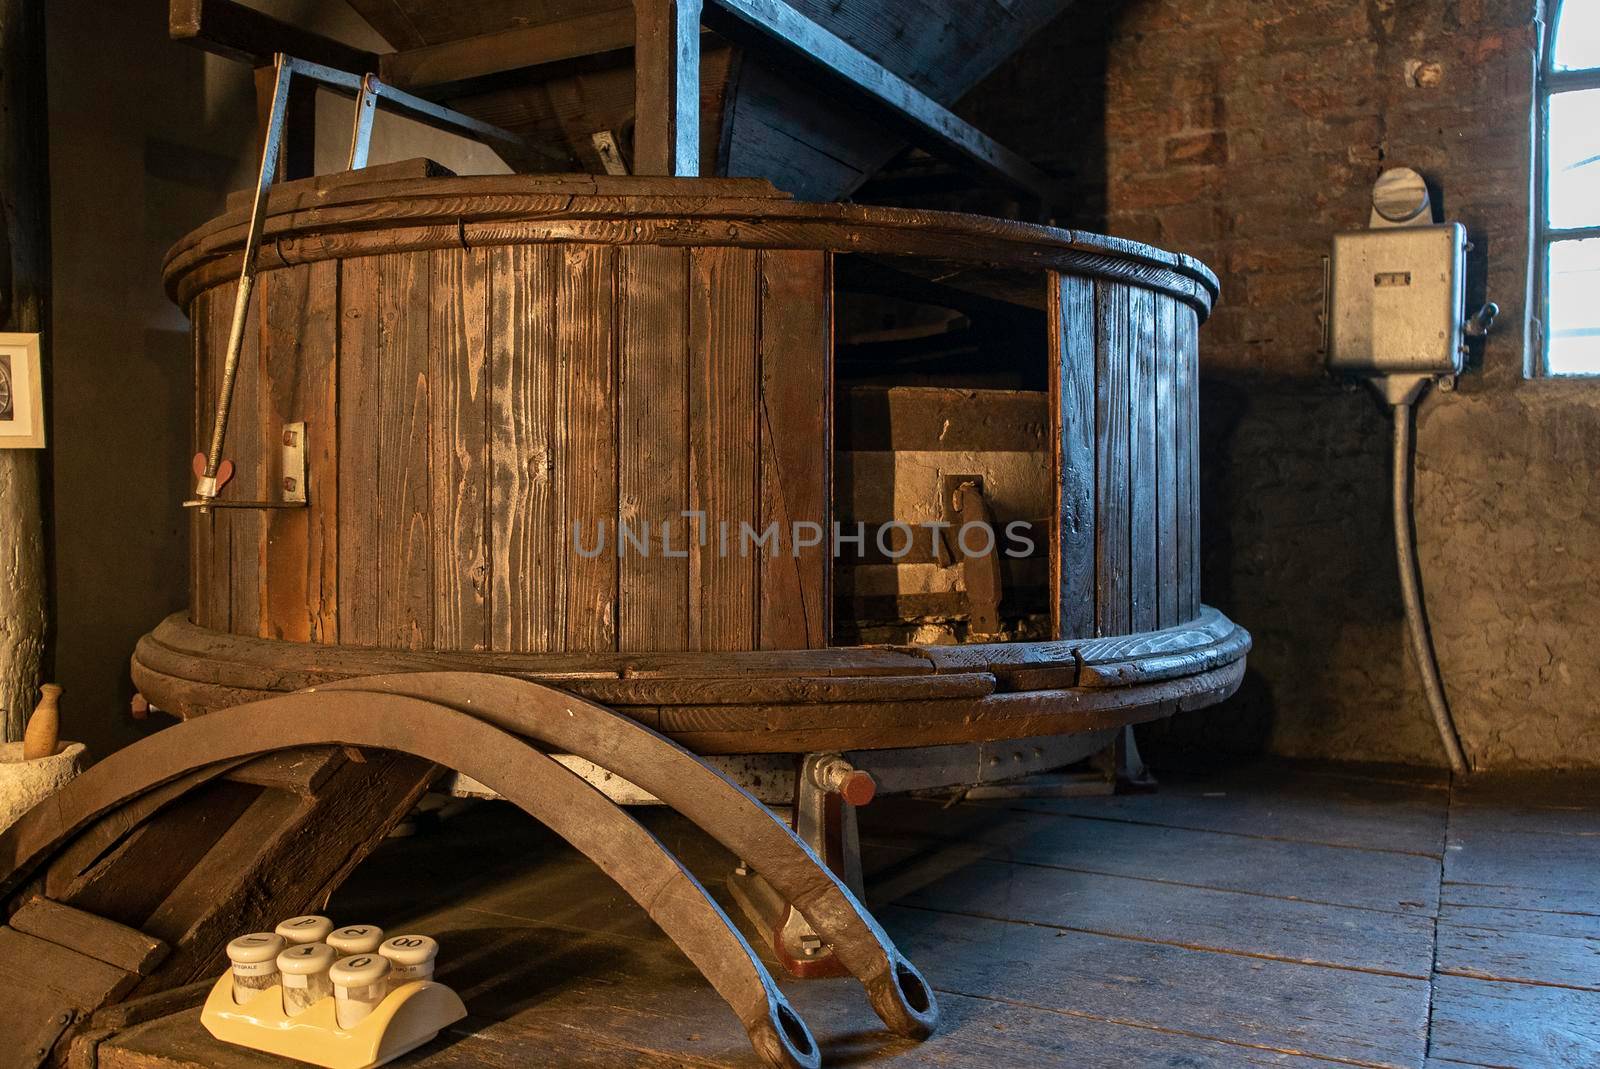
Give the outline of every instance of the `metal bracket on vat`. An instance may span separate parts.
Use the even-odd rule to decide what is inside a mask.
[[[941,566],[961,565],[968,604],[970,637],[974,639],[1000,633],[1000,605],[1003,595],[1003,579],[995,518],[985,494],[984,480],[981,475],[947,474],[942,479],[941,512],[945,527],[936,545]],[[968,524],[987,530],[987,552],[969,552],[966,534]]]
[[[280,437],[281,461],[279,469],[278,499],[259,501],[224,500],[214,496],[232,476],[234,468],[232,461],[224,460],[219,467],[219,474],[213,481],[213,496],[207,498],[199,496],[184,502],[184,508],[196,508],[204,512],[212,508],[235,509],[279,509],[302,508],[307,506],[306,426],[304,422],[284,423]],[[203,481],[206,477],[203,468],[205,458],[202,453],[195,456],[196,475]]]

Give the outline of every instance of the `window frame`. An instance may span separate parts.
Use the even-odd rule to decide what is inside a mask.
[[[1600,224],[1573,228],[1555,228],[1550,225],[1549,182],[1549,108],[1551,97],[1567,92],[1600,89],[1600,66],[1571,70],[1558,70],[1555,66],[1555,45],[1566,0],[1554,0],[1546,27],[1537,78],[1538,136],[1536,167],[1536,213],[1537,285],[1539,317],[1537,369],[1540,377],[1567,379],[1600,376],[1600,370],[1554,373],[1549,366],[1550,330],[1549,302],[1551,253],[1554,244],[1571,240],[1600,239]]]

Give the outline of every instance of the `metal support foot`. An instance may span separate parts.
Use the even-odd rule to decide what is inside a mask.
[[[871,775],[851,765],[841,754],[807,754],[798,775],[792,825],[796,834],[859,901],[864,898],[856,807],[871,802],[877,787]],[[786,973],[799,979],[848,975],[831,948],[796,909],[761,876],[742,861],[729,878],[729,890],[747,918],[766,936]]]

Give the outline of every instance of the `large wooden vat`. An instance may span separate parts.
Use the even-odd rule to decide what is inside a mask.
[[[1214,700],[1236,687],[1249,637],[1199,601],[1196,332],[1215,295],[1215,279],[1197,261],[1129,242],[1028,224],[896,209],[798,203],[755,181],[506,176],[299,184],[275,191],[228,449],[241,475],[223,497],[270,498],[283,424],[305,422],[309,461],[306,507],[195,516],[191,616],[162,626],[135,657],[140,686],[157,704],[183,713],[373,667],[470,663],[555,680],[719,751],[810,749],[817,729],[889,746],[1101,728]],[[1051,487],[1044,567],[1049,640],[929,649],[830,646],[831,547],[787,545],[795,520],[830,528],[834,437],[867,440],[866,427],[835,428],[832,369],[836,265],[850,256],[1039,312],[1048,364],[1040,444]],[[237,210],[196,231],[170,254],[166,281],[195,324],[198,440],[212,409],[246,220]],[[667,524],[676,555],[592,552],[598,527],[642,519]],[[784,531],[778,553],[723,551],[720,528]],[[707,539],[694,539],[685,511],[705,512]]]

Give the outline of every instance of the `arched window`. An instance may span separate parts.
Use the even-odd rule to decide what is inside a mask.
[[[1539,225],[1543,270],[1543,368],[1547,374],[1600,374],[1600,0],[1556,0],[1541,76],[1543,148],[1543,184]]]

